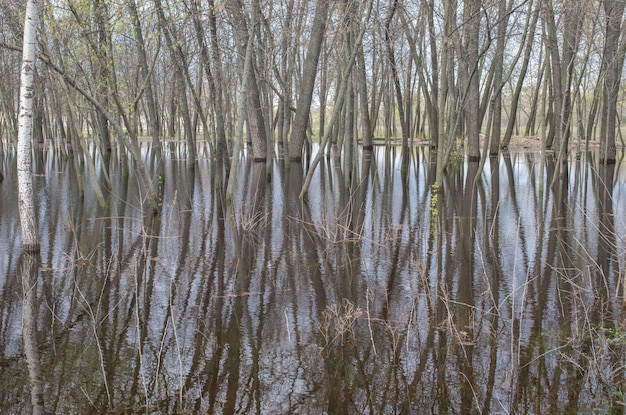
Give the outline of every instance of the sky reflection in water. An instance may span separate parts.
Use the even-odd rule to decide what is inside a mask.
[[[442,195],[431,194],[434,171],[426,148],[415,149],[406,177],[400,173],[400,156],[379,148],[350,175],[332,161],[320,165],[305,201],[297,199],[303,182],[302,167],[243,163],[233,204],[225,202],[212,161],[200,159],[195,170],[188,169],[185,160],[170,153],[165,159],[162,215],[146,216],[136,174],[114,166],[107,209],[99,209],[86,178],[82,184],[85,198],[80,198],[79,177],[73,164],[51,154],[38,158],[37,194],[42,250],[39,258],[21,256],[16,198],[15,160],[7,155],[0,161],[5,178],[0,188],[0,412],[8,413],[32,412],[31,396],[50,413],[148,412],[153,413],[560,413],[604,411],[623,408],[626,331],[623,321],[621,280],[625,258],[626,164],[613,169],[595,165],[593,154],[560,167],[535,153],[516,154],[489,161],[475,186],[476,165],[458,165],[448,175]]]

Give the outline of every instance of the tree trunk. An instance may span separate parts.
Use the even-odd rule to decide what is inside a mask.
[[[402,138],[402,171],[405,173],[408,165],[408,134],[409,136],[407,121],[405,116],[404,105],[398,72],[395,59],[393,43],[390,29],[393,18],[398,6],[398,1],[394,0],[389,11],[385,24],[385,42],[387,50],[387,56],[390,66],[396,101],[400,121]]]
[[[185,74],[182,65],[185,65],[181,58],[180,53],[178,53],[178,42],[169,26],[169,21],[166,17],[163,10],[162,4],[160,0],[154,0],[161,28],[170,51],[170,55],[174,63],[175,74],[178,91],[181,115],[183,118],[184,133],[187,144],[188,157],[190,162],[189,167],[194,168],[196,161],[196,147],[187,97],[187,84]]]
[[[604,164],[614,164],[616,160],[616,147],[615,143],[617,112],[617,103],[622,69],[624,61],[624,48],[626,48],[626,38],[621,39],[623,44],[619,45],[619,39],[622,29],[622,17],[624,13],[625,5],[625,0],[603,0],[606,17],[606,27],[604,51],[602,65],[604,70],[603,95],[600,129],[600,162]]]
[[[27,0],[23,39],[23,51],[21,71],[20,94],[17,159],[18,201],[19,212],[22,234],[22,244],[25,252],[37,252],[40,248],[34,202],[32,162],[31,152],[32,148],[32,126],[33,116],[32,112],[34,91],[34,76],[36,49],[37,42],[36,37],[39,19],[38,4],[37,0]]]
[[[282,95],[279,106],[277,117],[278,137],[277,141],[279,158],[289,159],[289,150],[288,139],[291,128],[292,116],[293,81],[298,51],[297,39],[299,39],[302,25],[302,15],[298,13],[294,13],[295,9],[295,5],[294,0],[289,0],[286,5],[285,20],[281,35],[281,58],[279,82],[282,87]],[[303,6],[299,4],[298,7]]]
[[[480,0],[466,0],[464,6],[467,14],[465,19],[466,29],[466,37],[467,71],[468,81],[467,98],[465,104],[466,128],[466,132],[468,144],[468,161],[480,161],[480,147],[479,143],[480,127],[480,69],[478,65],[479,61],[479,43],[480,15]]]
[[[517,116],[517,112],[524,81],[528,68],[533,47],[534,40],[534,36],[539,16],[539,10],[538,6],[533,13],[532,21],[529,30],[524,32],[529,34],[526,40],[526,46],[521,68],[514,92],[511,98],[511,106],[509,119],[502,143],[504,149],[508,148],[516,122]]]
[[[245,96],[246,102],[247,125],[249,134],[248,141],[252,143],[252,151],[255,161],[260,162],[265,162],[267,157],[267,142],[265,125],[257,81],[254,68],[255,54],[253,43],[251,52],[252,54],[252,69],[246,73],[242,70],[242,75],[248,78],[242,81],[246,83],[248,92]],[[239,56],[244,58],[241,62],[245,61],[245,56],[247,52],[248,36],[254,36],[254,28],[248,29],[248,25],[241,0],[229,0],[225,2],[225,7],[230,17],[234,30]]]
[[[354,49],[352,55],[347,61],[348,67],[344,69],[346,72],[343,76],[340,82],[336,101],[328,128],[324,136],[320,138],[320,147],[308,170],[303,187],[298,197],[302,199],[308,190],[316,167],[323,156],[325,149],[331,134],[335,128],[341,113],[347,93],[347,89],[349,85],[350,73],[355,62],[358,49]],[[359,33],[354,44],[361,44],[365,30],[370,19],[373,3],[374,2],[370,1]]]
[[[155,92],[153,86],[153,77],[152,72],[148,63],[146,48],[141,25],[138,14],[135,0],[127,0],[127,5],[130,15],[137,44],[139,63],[143,77],[142,82],[145,82],[145,96],[146,100],[148,128],[158,155],[162,152],[160,121],[157,109]]]
[[[438,112],[439,108],[438,102],[440,90],[439,85],[440,74],[438,53],[438,49],[436,41],[437,37],[434,18],[434,0],[424,0],[425,8],[427,11],[428,33],[428,44],[430,52],[430,67],[424,71],[430,75],[430,97],[427,112],[429,124],[430,138],[430,142],[431,148],[437,148],[439,142],[440,128],[439,118],[444,116]]]
[[[243,82],[240,93],[237,123],[236,137],[234,138],[233,155],[231,160],[230,171],[226,191],[226,200],[231,201],[234,190],[235,182],[237,178],[237,168],[240,155],[240,150],[243,140],[243,134],[245,114],[244,109],[247,101],[246,96],[248,93],[248,83],[251,79],[247,74],[254,69],[252,69],[252,61],[253,37],[251,33],[250,33],[247,40],[244,62],[243,74],[242,78]]]
[[[328,71],[329,71],[327,63],[328,59],[329,52],[326,47],[323,52],[323,59],[322,66],[320,70],[319,99],[320,106],[319,123],[319,135],[320,139],[325,135],[326,121],[326,106],[329,86],[328,77]],[[323,40],[323,45],[327,41]]]
[[[416,66],[416,72],[418,77],[418,81],[417,93],[423,96],[426,115],[429,125],[430,134],[436,134],[436,117],[436,107],[434,103],[436,99],[435,91],[437,90],[437,86],[433,83],[429,84],[426,77],[429,72],[433,72],[431,80],[438,77],[435,73],[437,66],[435,62],[427,68],[425,67],[421,42],[416,40],[412,33],[419,33],[419,31],[407,21],[405,14],[401,14],[404,31],[408,41],[410,54]],[[420,102],[418,97],[414,127],[409,130],[415,135],[424,136],[424,132]],[[431,137],[430,140],[432,147],[435,147],[436,140]],[[436,51],[434,56],[436,57]]]
[[[95,45],[98,58],[96,61],[96,76],[97,78],[95,92],[95,96],[98,101],[102,103],[105,108],[109,107],[108,99],[109,95],[109,84],[111,77],[115,75],[109,72],[113,69],[107,65],[111,58],[109,58],[110,41],[107,28],[108,22],[108,14],[105,3],[101,0],[96,0],[93,4],[94,13],[97,29],[97,40]],[[96,115],[98,132],[97,136],[97,141],[100,145],[101,152],[105,162],[105,168],[107,168],[111,150],[111,141],[108,121],[104,115],[98,112]]]
[[[551,77],[552,89],[553,115],[552,113],[553,137],[551,134],[546,140],[546,147],[551,149],[554,145],[561,146],[562,120],[563,96],[562,82],[561,59],[559,51],[556,24],[552,0],[547,0],[546,9],[547,14],[546,19],[546,23],[548,31],[548,44],[550,63],[549,69]]]
[[[317,4],[309,41],[309,46],[305,59],[297,103],[296,113],[294,117],[292,130],[289,142],[289,157],[291,161],[300,161],[302,158],[302,151],[305,140],[306,130],[308,126],[313,93],[317,71],[317,67],[324,35],[330,2],[330,0],[320,0]]]
[[[450,72],[453,70],[452,61],[453,49],[451,45],[454,31],[456,30],[455,19],[455,15],[456,1],[450,1],[445,5],[444,16],[443,37],[441,41],[441,59],[439,67],[439,72],[440,84],[437,99],[437,119],[438,123],[437,130],[438,134],[437,141],[436,170],[436,184],[442,190],[444,172],[446,167],[447,161],[448,134],[446,128],[446,109],[448,105],[449,85]],[[453,128],[450,124],[449,128]]]
[[[220,82],[216,82],[216,80],[211,69],[212,59],[205,41],[204,31],[201,22],[197,4],[198,0],[191,0],[190,2],[196,36],[199,44],[202,58],[202,66],[207,77],[210,95],[212,96],[211,104],[215,115],[216,124],[215,126],[217,138],[216,153],[215,155],[218,160],[222,160],[227,156],[228,152],[225,130],[225,120],[222,101],[222,91]]]
[[[213,0],[208,0],[208,6],[210,11],[208,18],[210,35],[211,53],[211,60],[213,64],[213,72],[215,80],[215,92],[216,96],[215,100],[216,112],[221,112],[224,119],[224,129],[227,147],[232,137],[232,124],[228,119],[227,114],[230,108],[229,95],[224,93],[223,85],[224,79],[222,68],[222,58],[218,38],[216,12],[216,6]]]
[[[373,150],[373,144],[372,129],[370,119],[367,86],[367,82],[363,49],[363,45],[361,44],[355,46],[359,49],[357,57],[358,60],[357,65],[357,84],[359,91],[359,106],[362,134],[362,149],[365,151],[369,151]]]
[[[492,112],[493,116],[492,120],[489,147],[489,154],[492,156],[498,155],[500,149],[502,120],[502,102],[503,74],[504,54],[506,38],[506,32],[510,8],[505,1],[501,1],[498,10],[498,17],[499,21],[497,31],[496,50],[493,66],[493,82],[492,105]]]
[[[572,112],[572,92],[574,80],[574,66],[580,41],[580,35],[582,24],[582,18],[581,14],[584,10],[580,2],[565,1],[563,9],[563,49],[561,63],[563,65],[561,69],[562,91],[561,126],[561,141],[559,144],[559,159],[565,162],[565,157],[568,151],[569,143],[571,134]]]

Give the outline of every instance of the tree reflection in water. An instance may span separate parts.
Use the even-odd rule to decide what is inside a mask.
[[[113,184],[106,210],[99,209],[87,186],[81,199],[74,165],[48,155],[48,170],[38,180],[42,228],[41,263],[20,258],[15,192],[15,172],[4,166],[5,179],[0,189],[0,360],[0,411],[18,413],[45,410],[52,413],[126,412],[165,413],[563,413],[617,410],[623,408],[626,330],[622,321],[626,225],[619,212],[625,204],[623,167],[597,166],[592,156],[560,166],[533,153],[505,155],[491,160],[476,182],[477,164],[460,164],[450,171],[439,194],[432,193],[434,174],[427,148],[416,148],[407,175],[400,175],[400,157],[378,148],[361,159],[360,171],[345,171],[331,160],[321,165],[305,199],[298,199],[305,171],[302,165],[243,163],[232,203],[226,203],[215,163],[201,159],[193,171],[175,157],[164,158],[161,215],[147,217],[134,172],[121,169],[121,162],[110,171]]]
[[[33,253],[25,252],[18,265],[19,273],[18,273],[22,280],[23,294],[22,317],[22,331],[24,355],[28,371],[29,385],[32,408],[33,415],[44,415],[44,400],[43,381],[41,373],[40,346],[38,339],[39,335],[37,326],[38,304],[37,298],[38,286],[39,253]]]

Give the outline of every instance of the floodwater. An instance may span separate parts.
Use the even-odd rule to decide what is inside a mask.
[[[50,152],[36,154],[36,199],[41,241],[41,255],[22,255],[17,207],[15,157],[5,154],[0,157],[0,168],[5,177],[0,189],[0,412],[4,414],[40,413],[391,414],[509,413],[524,414],[616,413],[626,405],[626,332],[623,282],[626,272],[626,162],[600,167],[593,152],[561,165],[538,153],[515,153],[487,161],[479,180],[475,180],[478,165],[455,160],[439,194],[432,192],[435,171],[426,148],[415,148],[405,175],[397,152],[378,147],[348,172],[332,158],[319,164],[305,199],[298,198],[306,171],[300,165],[258,164],[241,161],[233,201],[227,202],[215,162],[201,157],[193,170],[175,147],[163,157],[162,212],[149,215],[136,174],[118,153],[113,154],[106,208],[99,208],[84,165]]]

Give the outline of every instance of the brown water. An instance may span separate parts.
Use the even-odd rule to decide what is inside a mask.
[[[164,161],[163,204],[161,216],[146,215],[136,174],[113,162],[107,209],[98,208],[85,171],[53,153],[38,154],[36,186],[42,248],[40,256],[21,256],[14,157],[0,156],[0,167],[5,177],[0,189],[0,412],[20,414],[43,408],[48,413],[244,413],[270,414],[511,413],[522,414],[623,412],[626,395],[626,328],[622,306],[626,253],[626,162],[608,168],[596,165],[593,154],[560,166],[536,153],[514,154],[488,162],[478,182],[474,181],[477,166],[456,162],[438,195],[431,193],[435,173],[426,148],[415,149],[407,175],[400,173],[400,156],[376,147],[373,157],[362,162],[355,171],[345,172],[332,160],[321,163],[305,200],[297,199],[303,182],[303,167],[242,163],[233,203],[226,203],[213,161],[200,159],[194,171],[176,154],[169,152]]]

